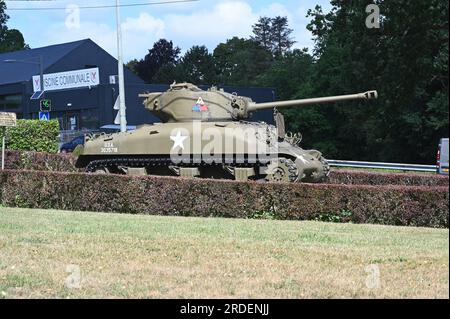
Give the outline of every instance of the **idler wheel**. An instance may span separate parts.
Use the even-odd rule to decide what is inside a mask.
[[[328,163],[324,157],[319,155],[318,159],[321,163],[322,164],[321,169],[302,179],[303,182],[310,183],[321,183],[326,182],[330,173],[330,167]]]

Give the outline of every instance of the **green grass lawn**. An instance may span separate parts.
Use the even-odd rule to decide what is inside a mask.
[[[434,229],[289,221],[194,218],[108,214],[6,208],[0,207],[0,298],[88,298],[101,297],[174,298],[378,298],[417,298],[449,298],[449,229]]]

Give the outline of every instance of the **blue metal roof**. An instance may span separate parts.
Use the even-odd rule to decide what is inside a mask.
[[[24,60],[38,62],[41,55],[43,57],[44,71],[51,66],[75,49],[87,42],[92,41],[89,39],[86,39],[68,43],[54,45],[38,48],[18,51],[5,53],[0,54],[0,85],[24,82],[26,81],[30,81],[33,75],[39,74],[39,64],[23,63],[19,62],[11,63],[3,62],[6,60]]]

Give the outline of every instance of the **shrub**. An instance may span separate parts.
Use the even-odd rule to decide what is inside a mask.
[[[35,151],[41,152],[56,153],[58,150],[58,145],[59,125],[57,120],[44,121],[36,120],[17,120],[17,126],[6,128],[6,147],[12,150]],[[3,130],[0,134],[0,139],[3,135]]]
[[[5,169],[30,170],[50,171],[73,172],[79,171],[75,166],[76,157],[69,154],[54,154],[35,152],[5,150]]]
[[[408,173],[386,173],[344,170],[335,170],[330,173],[329,179],[326,183],[334,184],[357,185],[393,185],[416,186],[449,186],[449,177],[447,176],[432,174]]]
[[[387,185],[383,186],[312,184],[297,184],[241,182],[161,177],[135,177],[115,175],[88,174],[14,170],[6,170],[0,173],[0,193],[1,203],[8,206],[23,206],[35,208],[46,208],[91,211],[189,216],[213,216],[247,218],[263,216],[274,216],[278,219],[313,220],[317,219],[361,223],[371,223],[436,227],[448,227],[449,207],[449,196],[448,187],[437,186],[429,187]]]

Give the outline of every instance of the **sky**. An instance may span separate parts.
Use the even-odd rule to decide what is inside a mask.
[[[170,39],[184,52],[194,45],[204,45],[212,52],[218,44],[236,36],[248,38],[252,33],[252,26],[260,16],[288,16],[290,27],[295,30],[292,35],[296,43],[293,47],[313,49],[312,34],[305,28],[309,21],[306,17],[306,11],[320,4],[326,13],[330,8],[329,0],[279,0],[200,0],[195,2],[157,4],[146,6],[121,7],[120,13],[122,22],[123,50],[124,61],[143,58],[156,41],[162,38]],[[83,9],[82,6],[95,6],[114,5],[116,0],[6,0],[9,16],[8,27],[20,30],[23,34],[26,42],[32,48],[90,38],[111,54],[117,58],[116,16],[115,8]],[[120,0],[122,5],[139,3],[160,2],[165,0]],[[45,10],[12,10],[19,9],[47,8]],[[63,8],[60,10],[47,10],[52,7]]]

